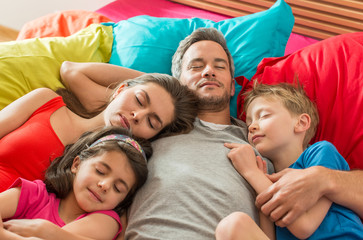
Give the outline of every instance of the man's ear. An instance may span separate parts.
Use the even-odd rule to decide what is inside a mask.
[[[80,156],[76,156],[73,161],[71,168],[71,172],[75,174],[77,173],[80,165],[81,161],[79,157]]]
[[[235,81],[236,83],[235,79],[232,78],[231,89],[231,94],[230,92],[231,96],[232,97],[233,97],[235,93]]]
[[[123,89],[128,86],[127,83],[124,83],[120,85],[115,91],[112,97],[112,99],[116,98],[120,92],[122,92]]]
[[[295,132],[302,132],[307,131],[310,127],[311,123],[311,119],[309,115],[305,113],[302,114],[297,117],[297,122],[295,126]]]

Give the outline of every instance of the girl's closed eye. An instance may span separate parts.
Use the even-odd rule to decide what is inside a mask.
[[[121,192],[118,186],[117,185],[117,184],[114,185],[114,189],[117,193],[121,193]]]
[[[105,168],[103,165],[99,164],[98,163],[95,167],[96,173],[100,175],[105,175],[107,172],[106,166]]]
[[[114,188],[115,192],[120,193],[127,193],[128,190],[124,183],[120,182],[122,181],[118,181],[114,184]]]

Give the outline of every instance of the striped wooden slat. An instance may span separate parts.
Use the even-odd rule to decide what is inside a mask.
[[[295,19],[295,24],[293,30],[293,32],[318,39],[325,39],[337,35],[346,33],[363,31],[363,0],[284,0],[291,6]],[[242,16],[266,10],[274,4],[275,0],[171,0],[171,1],[198,8],[215,12],[229,16],[234,17]]]

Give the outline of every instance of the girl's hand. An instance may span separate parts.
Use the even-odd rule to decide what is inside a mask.
[[[3,227],[3,223],[2,218],[0,213],[0,239],[4,239],[3,235],[4,236],[5,229]]]
[[[225,143],[224,146],[230,149],[231,149],[227,156],[231,161],[233,165],[240,174],[243,175],[250,171],[259,171],[259,169],[258,164],[263,170],[263,163],[257,161],[255,153],[251,145],[247,144],[229,143]]]

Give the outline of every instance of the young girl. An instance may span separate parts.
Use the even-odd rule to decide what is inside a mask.
[[[50,89],[37,89],[20,98],[0,111],[0,192],[8,188],[13,181],[19,177],[30,180],[43,179],[43,173],[53,159],[61,155],[66,145],[74,143],[84,132],[89,131],[105,126],[118,126],[131,130],[134,135],[147,139],[166,136],[172,134],[188,132],[193,128],[193,123],[197,113],[197,98],[186,86],[182,86],[175,78],[164,74],[146,74],[136,78],[125,81],[115,88],[111,102],[96,116],[89,118],[81,117],[66,107],[62,98]]]
[[[295,86],[287,84],[267,85],[256,83],[255,87],[246,95],[244,106],[248,128],[248,138],[250,145],[246,144],[242,145],[233,143],[225,144],[231,150],[228,155],[237,171],[248,181],[258,194],[273,184],[260,170],[261,160],[257,160],[252,145],[256,148],[259,153],[272,161],[277,172],[281,171],[286,168],[302,169],[314,166],[322,166],[327,168],[348,171],[349,167],[347,163],[332,144],[326,141],[317,142],[310,146],[308,144],[315,134],[319,118],[316,107],[312,101],[306,96],[302,86]],[[280,240],[287,239],[362,239],[363,233],[363,226],[357,214],[343,206],[333,203],[327,197],[322,197],[315,205],[291,224],[283,228],[276,225],[276,238]],[[242,213],[234,213],[221,221],[216,231],[217,240],[226,239],[275,239],[274,225],[262,214],[260,220],[261,231],[251,218]]]
[[[120,216],[130,205],[135,193],[145,182],[148,174],[147,165],[147,158],[151,156],[152,150],[150,143],[145,140],[134,140],[128,130],[117,127],[109,127],[99,131],[86,133],[74,144],[66,149],[63,156],[55,159],[47,170],[45,176],[45,181],[36,180],[32,182],[21,178],[17,179],[9,189],[0,194],[0,213],[6,229],[0,228],[0,239],[26,239],[16,233],[16,225],[12,226],[12,221],[5,222],[11,219],[45,219],[52,223],[45,226],[52,228],[55,224],[67,231],[58,231],[57,237],[61,239],[68,239],[69,234],[96,239],[114,239],[121,230]],[[44,239],[54,239],[54,237],[45,235],[49,230],[37,232],[35,228],[31,233],[21,232],[21,235],[34,236]],[[58,234],[63,232],[64,236]]]

